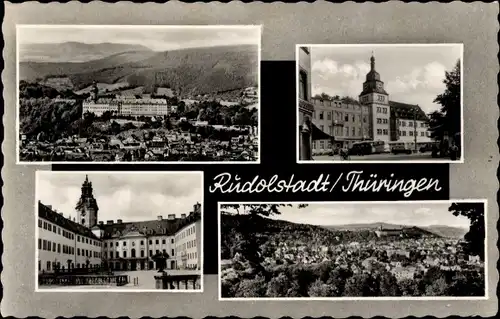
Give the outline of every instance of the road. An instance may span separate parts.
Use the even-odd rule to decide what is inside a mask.
[[[413,161],[448,161],[451,159],[449,157],[441,158],[433,158],[430,152],[425,153],[401,154],[396,154],[398,155],[388,153],[382,154],[377,154],[361,156],[351,156],[349,161]],[[315,161],[333,161],[337,162],[339,161],[346,162],[337,155],[333,156],[324,155],[319,156],[312,156]]]

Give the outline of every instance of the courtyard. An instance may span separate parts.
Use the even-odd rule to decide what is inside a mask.
[[[155,290],[156,288],[154,276],[158,276],[158,271],[154,270],[139,270],[135,271],[118,271],[114,272],[114,275],[125,275],[129,277],[128,284],[122,286],[110,285],[91,285],[69,286],[58,286],[54,285],[48,286],[42,286],[38,288],[41,290],[51,289],[66,290],[82,290],[91,289],[102,290],[106,289],[121,290]],[[167,270],[167,274],[172,276],[179,275],[201,275],[201,271],[197,270]],[[194,290],[190,283],[187,288],[182,281],[179,286],[173,289],[167,291],[170,291]],[[196,290],[201,290],[201,282],[198,280],[196,284]]]

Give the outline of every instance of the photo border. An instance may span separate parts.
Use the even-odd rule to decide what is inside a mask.
[[[34,266],[35,270],[34,274],[35,286],[34,292],[39,293],[59,293],[63,292],[68,293],[92,292],[101,293],[105,292],[126,293],[151,292],[162,293],[204,293],[204,212],[205,208],[204,195],[204,175],[203,171],[45,171],[37,170],[35,174],[35,207],[34,211],[35,215],[35,259]],[[37,191],[39,186],[39,180],[42,175],[85,175],[87,174],[112,175],[120,174],[131,175],[140,174],[171,175],[175,174],[196,175],[200,175],[201,179],[201,238],[201,252],[200,261],[201,265],[200,274],[200,289],[195,290],[179,289],[175,290],[167,289],[128,289],[124,288],[120,289],[107,289],[103,288],[89,289],[84,288],[80,289],[64,288],[59,288],[47,289],[39,288],[38,281],[38,258],[39,250],[37,244],[37,240],[39,237],[39,228],[37,223],[39,218],[38,209],[38,195]]]
[[[463,94],[464,82],[463,75],[464,43],[395,43],[391,44],[383,43],[363,43],[361,44],[296,44],[295,52],[296,74],[295,73],[296,81],[296,110],[295,114],[296,118],[296,163],[301,164],[388,164],[463,164],[465,158],[464,135],[464,125],[463,102],[464,98]],[[299,80],[298,76],[299,68],[299,51],[301,47],[314,48],[352,47],[439,47],[445,47],[447,46],[459,46],[461,51],[460,56],[460,95],[461,137],[461,155],[460,159],[456,161],[448,160],[366,160],[350,160],[346,161],[336,160],[300,160],[300,153],[299,146],[300,142],[299,121]],[[312,69],[311,71],[311,81],[312,79]],[[310,92],[312,99],[312,92]]]
[[[54,24],[15,24],[16,54],[16,147],[16,165],[40,165],[89,164],[127,164],[127,165],[170,164],[260,164],[262,155],[261,152],[261,132],[262,128],[261,115],[261,61],[263,24],[223,25],[146,25],[96,25],[98,24],[82,25]],[[112,161],[105,162],[89,161],[20,161],[20,135],[19,76],[19,52],[19,30],[24,28],[29,29],[53,29],[62,28],[85,29],[168,29],[234,29],[238,28],[245,29],[259,29],[259,40],[257,44],[257,55],[258,63],[257,70],[258,100],[257,113],[258,111],[257,121],[258,119],[257,134],[258,144],[257,151],[258,155],[256,161],[158,161],[129,162],[121,161],[118,162]]]
[[[488,207],[488,199],[482,199],[460,199],[438,200],[418,201],[414,200],[406,201],[369,201],[365,202],[359,201],[354,202],[350,201],[288,201],[278,202],[274,201],[252,202],[218,202],[217,212],[218,234],[218,272],[217,276],[218,284],[218,300],[226,302],[239,301],[248,301],[252,302],[259,301],[299,301],[303,302],[318,301],[394,301],[447,301],[458,300],[467,301],[490,300],[488,275],[489,277],[488,265],[489,267],[488,259],[489,255],[488,248],[488,229],[487,225]],[[273,204],[327,204],[340,205],[344,204],[355,205],[367,205],[390,204],[394,205],[403,204],[434,204],[469,203],[482,203],[484,207],[484,222],[485,232],[484,247],[485,251],[484,268],[485,296],[477,297],[442,297],[438,296],[432,297],[393,297],[389,296],[373,297],[275,297],[251,297],[247,298],[243,297],[228,298],[222,297],[221,272],[221,205],[230,204],[246,205]]]

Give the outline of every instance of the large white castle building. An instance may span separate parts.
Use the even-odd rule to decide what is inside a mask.
[[[87,113],[93,113],[97,116],[101,116],[108,111],[114,115],[129,116],[161,116],[168,115],[172,110],[172,106],[168,104],[166,99],[154,98],[137,98],[134,96],[119,96],[115,99],[107,98],[99,98],[97,84],[94,83],[91,91],[91,95],[89,99],[83,102],[82,109],[82,118]]]
[[[118,220],[98,221],[98,207],[97,202],[93,195],[92,183],[86,178],[82,186],[82,194],[76,206],[77,216],[72,220],[53,210],[51,206],[38,202],[38,232],[37,236],[38,246],[37,255],[39,272],[51,272],[58,268],[72,269],[77,268],[90,268],[105,267],[116,270],[145,270],[157,268],[155,256],[161,253],[168,256],[166,263],[166,269],[190,269],[201,270],[201,243],[202,237],[201,204],[196,203],[191,212],[177,216],[171,213],[165,218],[158,216],[156,220],[133,222],[125,222]]]

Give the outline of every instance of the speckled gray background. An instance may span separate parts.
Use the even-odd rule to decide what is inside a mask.
[[[499,115],[496,101],[498,64],[497,57],[498,5],[481,3],[423,4],[386,3],[382,4],[331,4],[325,3],[305,4],[220,3],[187,5],[179,3],[137,5],[125,2],[117,4],[92,3],[50,4],[27,3],[20,5],[6,4],[6,13],[3,25],[5,70],[1,76],[4,84],[5,114],[3,121],[6,131],[2,149],[5,155],[5,166],[3,170],[5,206],[2,211],[4,222],[3,236],[4,246],[2,281],[5,290],[1,306],[2,316],[26,317],[32,315],[51,318],[58,316],[125,316],[134,317],[185,316],[192,317],[236,315],[241,317],[320,316],[346,317],[353,315],[367,317],[378,315],[394,317],[434,315],[440,317],[452,314],[491,316],[497,312],[497,300],[495,294],[498,278],[495,263],[498,258],[496,225],[498,217],[496,168],[500,159],[496,142],[498,134],[496,122]],[[34,293],[34,179],[36,169],[50,169],[15,165],[15,23],[24,24],[263,24],[262,60],[293,60],[295,43],[398,43],[463,42],[465,50],[464,67],[465,164],[451,165],[451,198],[487,198],[489,202],[488,228],[490,301],[382,301],[218,302],[217,275],[205,276],[205,292],[200,294],[132,293]]]

